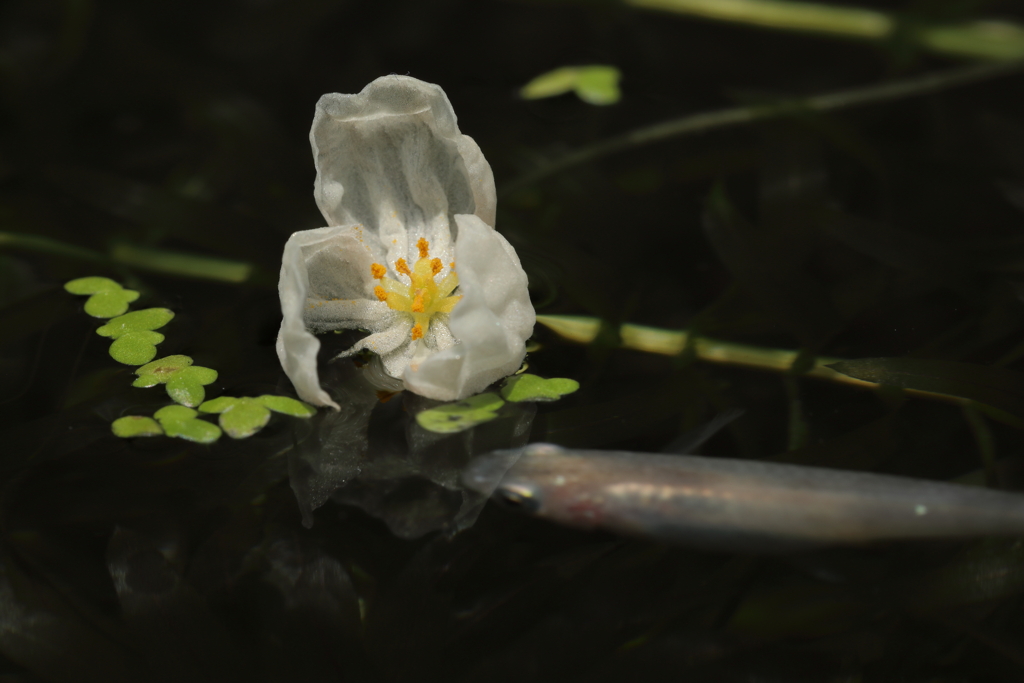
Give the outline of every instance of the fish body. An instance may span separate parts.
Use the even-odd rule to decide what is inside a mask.
[[[735,459],[622,452],[569,450],[547,444],[535,444],[513,451],[499,451],[472,462],[463,475],[465,484],[536,516],[573,527],[598,529],[680,543],[730,549],[766,550],[825,544],[855,544],[891,540],[961,538],[994,535],[1024,535],[1024,495],[940,482],[885,475]]]

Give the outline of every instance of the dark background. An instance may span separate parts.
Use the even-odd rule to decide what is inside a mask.
[[[1020,75],[826,115],[797,115],[661,142],[607,156],[500,195],[497,228],[518,248],[539,313],[591,315],[607,321],[595,343],[577,347],[538,327],[530,372],[580,380],[579,393],[531,413],[506,413],[486,432],[413,446],[404,398],[374,408],[360,458],[411,451],[436,459],[370,468],[302,525],[302,463],[332,438],[323,415],[306,424],[278,416],[253,439],[199,446],[172,439],[121,441],[108,432],[111,420],[167,404],[159,390],[132,389],[130,369],[116,365],[63,281],[102,274],[143,292],[139,304],[175,310],[161,353],[184,353],[221,373],[207,395],[292,394],[272,351],[280,316],[275,283],[281,248],[291,232],[322,225],[311,195],[314,172],[307,140],[315,100],[325,92],[355,93],[376,77],[395,72],[439,84],[494,168],[499,189],[559,156],[634,128],[694,112],[857,87],[967,63],[922,52],[905,37],[869,44],[707,22],[602,2],[432,2],[9,0],[0,7],[0,486],[0,681],[524,681],[626,681],[668,675],[699,681],[1018,681],[1024,678],[1024,546],[1017,540],[839,549],[796,556],[727,555],[571,530],[488,506],[474,527],[452,538],[440,531],[460,502],[453,476],[468,456],[509,443],[503,424],[532,424],[531,438],[576,447],[655,451],[729,407],[746,411],[701,452],[948,479],[973,472],[993,486],[1016,488],[1024,416],[803,379],[617,349],[616,325],[628,321],[763,346],[848,358],[906,357],[966,364],[937,367],[939,387],[978,386],[980,401],[1024,394],[1019,357],[1024,355],[1024,120]],[[623,71],[621,102],[596,108],[570,95],[532,102],[517,97],[518,88],[544,71],[577,64],[611,64]],[[124,245],[220,257],[252,264],[253,276],[242,285],[175,276],[110,259]],[[867,3],[913,22],[998,17],[1024,21],[1016,2]]]

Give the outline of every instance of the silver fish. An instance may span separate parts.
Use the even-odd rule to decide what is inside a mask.
[[[1024,495],[954,484],[886,475],[732,459],[606,451],[567,450],[550,444],[533,444],[522,449],[495,452],[473,461],[462,474],[465,485],[525,512],[568,526],[588,529],[599,528],[623,534],[699,546],[733,550],[768,551],[828,544],[859,544],[878,541],[1024,535]]]

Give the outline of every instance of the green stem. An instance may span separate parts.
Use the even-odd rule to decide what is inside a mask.
[[[0,249],[4,247],[36,252],[54,256],[101,264],[108,267],[123,266],[167,274],[233,283],[243,283],[252,278],[254,268],[251,264],[213,257],[159,249],[155,249],[120,243],[114,245],[109,255],[44,237],[20,233],[0,232]]]
[[[799,351],[763,347],[694,336],[683,330],[669,330],[626,323],[620,326],[619,334],[623,348],[675,357],[688,349],[698,359],[703,361],[782,373],[788,373],[800,356]],[[582,316],[538,315],[537,321],[564,338],[579,343],[588,344],[596,339],[601,323],[600,319]],[[849,377],[826,366],[843,361],[839,358],[818,356],[802,375],[828,381],[866,388],[879,389],[881,384]],[[963,405],[970,400],[954,396],[905,388],[907,394]]]
[[[821,5],[812,3],[781,0],[626,0],[627,4],[641,8],[659,10],[716,20],[748,24],[777,29],[809,32],[877,40],[890,36],[896,25],[895,19],[885,13],[861,8]]]
[[[641,8],[664,11],[706,19],[751,25],[768,28],[879,42],[892,39],[902,31],[906,38],[922,48],[941,54],[980,59],[1019,59],[1024,57],[1024,29],[1014,23],[998,21],[979,21],[944,24],[930,24],[902,26],[894,15],[869,9],[784,0],[625,0],[626,4]]]
[[[568,153],[502,186],[499,195],[506,195],[533,184],[560,171],[624,150],[683,135],[698,133],[757,121],[810,112],[824,112],[884,102],[931,93],[1017,72],[1024,68],[1024,60],[964,67],[907,79],[819,95],[802,99],[786,100],[768,104],[739,107],[695,114],[636,129],[623,134]]]

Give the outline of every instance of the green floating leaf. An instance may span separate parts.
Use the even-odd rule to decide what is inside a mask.
[[[270,410],[298,417],[307,418],[316,413],[315,408],[297,400],[282,396],[264,395],[256,398],[244,397],[219,397],[206,402],[199,406],[200,412],[220,414],[219,422],[221,427],[234,439],[246,438],[254,434],[267,424],[270,418]]]
[[[520,96],[526,99],[538,99],[551,97],[574,91],[581,100],[594,105],[609,105],[618,101],[621,96],[619,85],[621,74],[617,68],[603,65],[593,65],[580,67],[563,67],[537,77],[525,85],[520,91]]]
[[[163,434],[163,430],[157,422],[152,418],[145,416],[126,416],[116,420],[111,424],[112,431],[115,435],[121,438],[127,438],[153,436],[157,436]]]
[[[194,407],[202,403],[205,396],[204,386],[216,381],[218,374],[215,370],[200,366],[193,366],[193,359],[184,355],[172,355],[146,364],[135,371],[139,378],[132,383],[136,387],[150,387],[160,384],[166,384],[168,395],[176,402],[185,406]]]
[[[198,412],[194,409],[178,405],[173,405],[162,408],[155,413],[154,417],[159,422],[167,436],[202,443],[212,443],[221,437],[221,429],[215,425],[197,418]]]
[[[65,284],[65,290],[75,295],[91,295],[84,307],[85,312],[92,317],[103,318],[111,318],[124,314],[128,309],[128,304],[138,299],[140,295],[137,291],[125,289],[118,283],[108,278],[94,276],[75,279]]]
[[[579,389],[579,383],[575,380],[564,378],[557,378],[545,379],[536,375],[525,373],[508,378],[501,390],[501,395],[505,400],[513,402],[536,401],[554,401]]]
[[[157,352],[156,345],[165,339],[164,335],[151,331],[137,331],[127,333],[117,338],[111,345],[109,352],[112,358],[121,363],[128,365],[141,365],[150,361],[154,358]]]
[[[446,434],[460,432],[493,419],[497,416],[497,412],[505,402],[495,393],[484,393],[456,402],[443,405],[420,412],[416,417],[417,423],[423,428],[429,431]]]
[[[264,395],[257,397],[257,400],[272,411],[296,417],[307,418],[316,414],[316,408],[304,402],[289,397],[273,395]]]
[[[156,330],[165,325],[176,315],[167,308],[150,308],[129,313],[115,317],[106,324],[97,329],[97,334],[115,339],[132,332]]]

